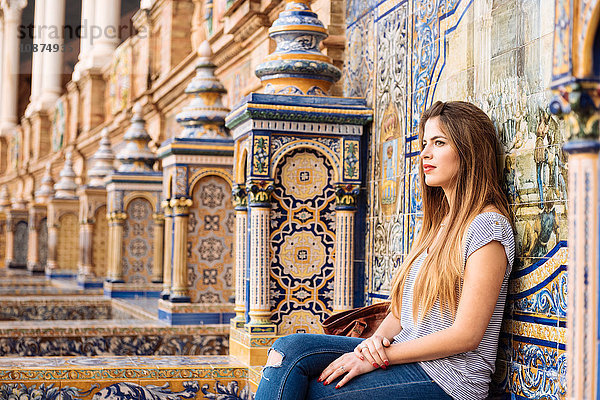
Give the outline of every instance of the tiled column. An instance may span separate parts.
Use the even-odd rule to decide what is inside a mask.
[[[598,318],[600,297],[599,260],[598,249],[600,242],[598,214],[600,131],[599,108],[593,104],[599,104],[600,96],[600,87],[597,83],[585,82],[575,82],[569,86],[561,89],[550,105],[552,112],[564,116],[569,131],[569,141],[562,147],[568,154],[569,177],[568,182],[568,236],[569,250],[568,254],[567,333],[567,399],[596,399],[600,393],[598,389],[598,358],[600,323]]]
[[[240,185],[235,185],[233,189],[233,201],[235,209],[235,230],[236,234],[235,239],[235,310],[236,316],[232,321],[232,325],[237,328],[242,328],[245,323],[246,295],[246,276],[247,254],[247,220],[248,216],[247,197],[246,191],[244,187]]]
[[[123,276],[122,258],[123,246],[123,234],[124,222],[127,218],[127,214],[119,212],[115,212],[110,215],[108,220],[109,226],[109,246],[111,249],[111,257],[109,265],[110,270],[109,277],[109,281],[116,283],[124,283]]]
[[[274,188],[271,181],[252,181],[247,184],[249,211],[250,238],[249,243],[249,289],[249,303],[245,306],[249,310],[248,314],[249,320],[245,327],[251,333],[275,333],[275,326],[270,322],[269,283],[270,266],[269,247],[270,197]]]
[[[334,285],[334,300],[333,304],[334,312],[340,312],[353,308],[353,290],[354,286],[353,282],[354,264],[354,231],[356,207],[356,201],[359,191],[359,185],[342,185],[337,186],[336,193],[336,239]]]
[[[163,214],[154,213],[153,216],[154,223],[153,252],[153,270],[152,274],[151,281],[155,283],[163,283],[163,253],[164,235],[165,219]]]
[[[173,237],[173,211],[169,204],[168,199],[162,202],[162,207],[164,211],[165,231],[164,237],[163,266],[163,290],[160,297],[165,300],[169,299],[170,295],[172,279],[172,259]]]
[[[27,4],[27,0],[10,0],[1,2],[4,19],[3,52],[2,99],[0,111],[0,128],[2,133],[14,127],[17,123],[17,106],[18,80],[20,64],[19,52],[19,25],[21,22],[22,11]]]
[[[188,286],[187,259],[187,237],[189,210],[193,203],[191,199],[182,198],[170,200],[170,205],[173,210],[174,225],[173,261],[173,273],[170,297],[170,302],[181,303],[190,302]]]

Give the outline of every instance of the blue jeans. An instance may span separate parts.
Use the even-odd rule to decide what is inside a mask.
[[[325,386],[317,380],[322,371],[333,361],[345,353],[351,352],[363,339],[338,336],[307,334],[294,334],[277,339],[271,349],[280,353],[284,357],[280,365],[264,367],[262,378],[254,400],[293,400],[318,399],[322,400],[345,399],[357,400],[394,399],[452,399],[423,370],[417,363],[392,365],[385,370],[379,368],[369,373],[357,376],[339,389],[334,389],[337,381]]]

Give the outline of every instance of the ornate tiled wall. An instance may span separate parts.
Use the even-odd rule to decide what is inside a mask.
[[[498,156],[504,166],[507,194],[515,216],[518,250],[511,286],[511,296],[503,332],[503,347],[499,356],[498,380],[509,381],[510,390],[518,396],[564,398],[564,325],[565,293],[567,218],[566,196],[567,184],[567,163],[561,147],[565,140],[565,126],[548,111],[554,25],[554,2],[539,0],[474,1],[460,0],[407,0],[347,1],[346,35],[348,42],[344,87],[345,95],[365,97],[374,108],[375,114],[369,151],[368,192],[366,296],[369,300],[387,297],[393,273],[407,251],[419,226],[420,198],[417,185],[418,145],[416,138],[419,114],[436,100],[468,100],[480,106],[493,119],[505,153]],[[542,343],[537,339],[548,334],[549,339]]]
[[[124,281],[127,283],[146,284],[151,282],[151,278],[153,262],[153,234],[152,217],[153,211],[151,203],[147,200],[142,198],[134,198],[127,206],[126,212],[127,218],[125,221],[123,232],[123,255],[122,260]]]
[[[229,183],[219,176],[214,175],[201,178],[195,185],[192,196],[193,202],[188,223],[187,263],[188,267],[188,277],[191,302],[196,303],[224,303],[233,302],[233,290],[234,282],[233,269],[233,238],[235,219],[234,211],[231,206],[231,188]]]
[[[271,213],[271,230],[270,243],[273,256],[270,272],[271,281],[270,296],[272,315],[271,320],[278,325],[278,334],[282,335],[299,332],[321,332],[321,323],[333,310],[333,282],[334,266],[333,261],[335,238],[335,190],[333,186],[333,167],[324,155],[313,150],[303,149],[287,153],[277,166],[273,197],[273,207]]]

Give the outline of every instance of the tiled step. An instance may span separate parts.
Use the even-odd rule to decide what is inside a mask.
[[[138,400],[157,398],[179,400],[187,399],[224,398],[231,400],[250,400],[251,396],[248,381],[248,368],[234,358],[227,356],[150,356],[142,357],[130,356],[128,357],[50,357],[0,358],[0,399],[8,398],[9,394],[16,395],[16,398],[63,398],[87,400],[103,400],[124,398]]]

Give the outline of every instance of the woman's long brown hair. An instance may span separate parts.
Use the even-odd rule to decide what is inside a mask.
[[[451,208],[441,187],[430,187],[425,184],[424,173],[421,161],[419,169],[423,214],[422,227],[411,248],[400,267],[393,281],[391,296],[391,310],[396,317],[400,318],[400,306],[405,283],[414,262],[428,248],[428,253],[414,283],[413,317],[415,321],[428,313],[438,300],[442,310],[446,310],[455,315],[462,286],[464,237],[471,221],[487,207],[491,205],[512,222],[512,214],[509,208],[506,196],[502,189],[502,175],[499,160],[501,150],[492,121],[482,110],[470,103],[460,101],[446,102],[438,101],[422,114],[419,126],[419,142],[422,147],[425,125],[428,120],[438,117],[440,128],[449,140],[449,144],[457,151],[459,158],[459,170],[454,178],[455,186],[453,204]],[[449,216],[445,227],[440,226],[445,216]],[[433,243],[439,231],[441,238]]]

